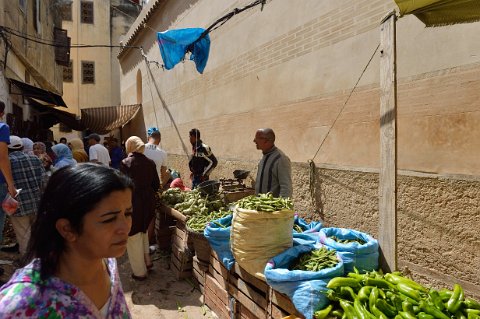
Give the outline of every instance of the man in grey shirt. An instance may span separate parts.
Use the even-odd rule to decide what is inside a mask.
[[[274,197],[291,197],[293,191],[292,187],[291,168],[290,159],[279,149],[275,145],[275,134],[273,130],[269,128],[257,129],[254,140],[257,148],[262,151],[263,156],[258,165],[257,175],[255,188],[256,194],[271,192]]]

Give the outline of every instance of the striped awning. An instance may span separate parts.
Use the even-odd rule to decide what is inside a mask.
[[[100,134],[106,134],[113,130],[121,127],[129,122],[135,115],[140,108],[142,104],[134,104],[132,105],[123,105],[81,109],[81,124],[91,131]]]

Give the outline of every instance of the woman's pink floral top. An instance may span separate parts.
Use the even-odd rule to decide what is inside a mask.
[[[41,280],[40,275],[40,259],[34,259],[30,264],[16,271],[9,281],[0,289],[0,318],[46,318],[50,319],[63,318],[104,318],[98,309],[88,297],[78,288],[73,285],[53,276],[45,280]],[[111,298],[109,302],[107,318],[131,318],[122,289],[117,267],[116,260],[112,258],[107,260],[111,281]]]

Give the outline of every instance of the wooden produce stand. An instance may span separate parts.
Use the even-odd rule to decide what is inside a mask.
[[[194,254],[193,243],[189,240],[186,225],[187,217],[180,212],[163,204],[161,208],[167,215],[176,220],[175,225],[173,228],[171,236],[171,255],[170,268],[173,272],[176,279],[184,279],[192,276],[193,266],[193,256]]]
[[[194,276],[198,281],[201,291],[203,291],[205,304],[222,319],[236,318],[243,319],[272,319],[283,318],[293,314],[292,318],[304,318],[295,308],[288,297],[274,290],[265,282],[248,273],[236,263],[229,272],[218,259],[217,255],[213,252],[211,256],[208,270],[198,269],[194,258]]]

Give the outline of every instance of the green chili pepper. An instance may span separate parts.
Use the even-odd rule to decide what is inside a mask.
[[[345,287],[345,286],[359,289],[362,287],[361,286],[358,280],[353,278],[338,277],[334,277],[336,278],[331,279],[327,285],[327,288],[333,289],[331,288]]]
[[[429,292],[430,299],[431,299],[433,303],[439,310],[443,311],[445,308],[444,303],[443,303],[439,294],[436,290],[431,289]]]
[[[441,311],[435,307],[428,304],[426,301],[422,300],[419,305],[422,310],[426,313],[429,314],[438,319],[450,319],[450,317],[446,315]]]
[[[480,309],[480,303],[472,299],[466,299],[464,302],[465,307],[471,309]]]
[[[412,287],[401,282],[396,285],[397,290],[401,293],[417,301],[417,302],[422,299],[422,297],[419,291],[413,288]]]
[[[345,287],[340,287],[340,294],[343,296],[347,296],[351,297],[352,302],[353,301],[357,299],[357,296],[351,287],[343,286]]]
[[[454,314],[456,319],[467,319],[467,315],[466,317],[462,312],[463,311],[458,310],[460,311],[458,311]]]
[[[369,314],[367,310],[363,306],[358,298],[354,300],[354,308],[360,319],[370,319],[371,314]]]
[[[367,286],[374,286],[379,288],[390,289],[394,290],[394,285],[383,279],[371,278],[367,278],[364,280],[364,284]]]
[[[331,315],[338,318],[342,318],[342,317],[344,313],[342,309],[336,309],[332,311],[331,310]]]
[[[402,311],[400,312],[399,313],[403,319],[416,319],[416,316],[412,314],[409,312]]]
[[[315,319],[323,319],[327,317],[331,311],[333,307],[334,306],[330,305],[324,309],[316,311],[315,311],[314,315]]]
[[[371,293],[373,287],[371,286],[365,286],[361,288],[358,293],[358,298],[363,302],[367,302]]]
[[[354,307],[351,303],[345,300],[341,299],[339,302],[340,305],[344,312],[344,316],[345,315],[347,319],[358,319],[358,316]]]
[[[457,312],[462,304],[464,298],[464,294],[463,290],[461,286],[455,283],[453,293],[449,300],[447,302],[447,309],[450,313],[454,313]]]
[[[402,303],[402,308],[403,312],[410,313],[408,314],[414,315],[413,305],[407,300],[404,300]]]
[[[435,317],[431,315],[424,312],[419,312],[417,315],[418,318],[421,319],[435,319]]]
[[[427,289],[418,283],[412,280],[402,276],[392,273],[390,273],[385,275],[385,279],[389,282],[393,284],[397,284],[397,285],[401,283],[410,287],[416,290],[422,291],[423,292],[427,292]]]
[[[396,314],[397,316],[397,310],[386,302],[386,301],[382,299],[378,299],[375,304],[378,309],[382,312],[388,317],[390,318],[395,316]]]

